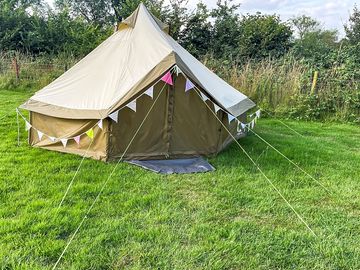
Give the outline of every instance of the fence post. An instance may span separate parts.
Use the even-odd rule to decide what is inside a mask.
[[[318,77],[318,71],[315,71],[314,74],[312,85],[311,90],[311,94],[313,95],[315,91],[316,86]]]
[[[16,57],[14,57],[13,61],[13,65],[15,72],[17,81],[19,81],[20,77],[20,67],[19,65]]]

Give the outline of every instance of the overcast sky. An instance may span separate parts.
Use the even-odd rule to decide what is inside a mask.
[[[324,27],[332,29],[338,29],[340,36],[344,35],[343,25],[347,22],[350,14],[355,4],[360,5],[360,0],[281,0],[235,0],[234,3],[241,3],[241,7],[239,9],[239,13],[245,14],[248,13],[254,13],[258,11],[267,14],[279,14],[282,20],[287,20],[294,16],[304,14],[308,15],[320,21]],[[217,0],[201,0],[210,7],[215,7]],[[189,7],[195,7],[199,0],[189,0]],[[48,2],[52,4],[53,0],[46,0]]]
[[[282,20],[286,20],[294,16],[304,14],[308,15],[320,21],[324,27],[338,30],[340,35],[344,35],[343,25],[347,22],[350,14],[355,4],[360,5],[360,0],[282,0],[235,0],[234,3],[242,3],[239,9],[239,13],[254,13],[258,11],[267,14],[279,14]],[[210,7],[215,7],[217,0],[202,0]],[[189,0],[190,6],[196,6],[197,0]]]

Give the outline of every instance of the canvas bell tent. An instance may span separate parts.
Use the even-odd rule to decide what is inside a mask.
[[[172,39],[168,32],[168,27],[152,15],[142,3],[132,15],[119,24],[117,31],[64,74],[32,96],[21,108],[30,111],[30,123],[26,123],[29,131],[29,141],[32,146],[64,152],[79,154],[102,160],[116,159],[123,155],[125,159],[144,159],[173,158],[216,154],[231,142],[231,138],[203,101],[207,103],[233,134],[239,136],[242,132],[234,118],[241,119],[255,104],[247,97],[232,87],[209,70]]]

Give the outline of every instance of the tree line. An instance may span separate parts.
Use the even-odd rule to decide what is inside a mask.
[[[114,25],[131,14],[141,1],[158,17],[163,21],[169,24],[172,37],[198,58],[210,55],[217,59],[223,59],[225,63],[239,63],[249,59],[261,59],[269,57],[278,58],[290,52],[295,56],[303,59],[315,65],[327,66],[340,59],[339,49],[354,61],[359,58],[360,26],[360,10],[355,6],[349,21],[345,26],[346,37],[339,41],[337,31],[324,29],[319,22],[306,15],[295,17],[288,21],[281,21],[278,15],[265,15],[260,13],[240,15],[241,5],[229,0],[219,0],[215,8],[210,9],[200,1],[195,9],[190,9],[187,4],[188,0],[171,0],[169,5],[162,0],[55,0],[53,7],[43,0],[0,0],[0,51],[17,51],[29,53],[33,55],[44,54],[70,54],[80,57],[88,53],[111,34],[114,30]]]

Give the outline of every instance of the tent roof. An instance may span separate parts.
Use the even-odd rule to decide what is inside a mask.
[[[50,84],[37,92],[25,103],[20,107],[28,110],[57,117],[83,119],[99,119],[107,117],[111,112],[135,98],[140,92],[150,85],[176,63],[185,74],[200,86],[221,106],[237,116],[256,105],[244,95],[232,87],[209,70],[167,34],[168,26],[157,19],[148,11],[144,5],[140,4],[136,11],[119,25],[119,30],[112,35],[74,66]]]

